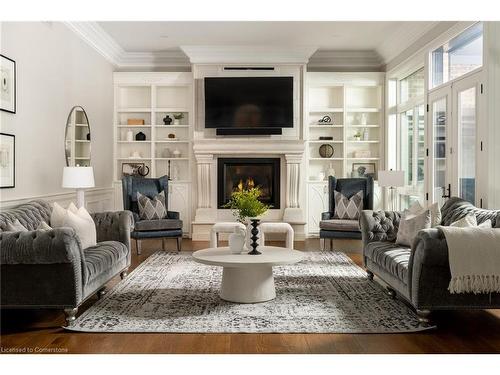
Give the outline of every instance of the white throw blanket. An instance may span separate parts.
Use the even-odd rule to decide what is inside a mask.
[[[476,294],[481,293],[500,292],[500,228],[486,228],[472,227],[464,228],[439,226],[446,238],[448,248],[451,279],[448,289],[451,293],[472,293]]]

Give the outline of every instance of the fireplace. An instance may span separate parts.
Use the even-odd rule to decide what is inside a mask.
[[[218,172],[217,185],[218,207],[220,208],[229,201],[232,192],[255,187],[260,187],[262,194],[260,200],[264,203],[271,205],[274,209],[280,208],[280,158],[218,158]]]

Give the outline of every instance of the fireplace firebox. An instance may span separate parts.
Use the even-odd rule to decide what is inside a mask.
[[[217,181],[218,203],[219,209],[230,200],[231,194],[235,191],[247,189],[254,187],[259,187],[262,193],[260,200],[264,203],[271,205],[275,209],[280,209],[280,158],[218,158],[218,177]]]

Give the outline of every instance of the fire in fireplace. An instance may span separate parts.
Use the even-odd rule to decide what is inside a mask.
[[[254,187],[258,187],[262,193],[260,200],[264,203],[271,205],[274,208],[280,208],[280,158],[218,158],[218,179],[217,183],[218,201],[218,207],[220,208],[229,201],[232,193],[236,191],[246,190]]]

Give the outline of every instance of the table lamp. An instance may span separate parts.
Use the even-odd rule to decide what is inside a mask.
[[[392,170],[380,171],[378,173],[378,182],[380,187],[386,187],[390,188],[391,210],[395,211],[394,204],[394,200],[397,187],[403,187],[405,184],[404,171],[397,171],[390,169]]]
[[[83,167],[77,166],[75,167],[64,167],[63,173],[62,186],[64,188],[71,188],[76,189],[77,201],[77,208],[84,207],[85,202],[84,199],[84,189],[94,187],[95,185],[93,169],[92,167]]]

